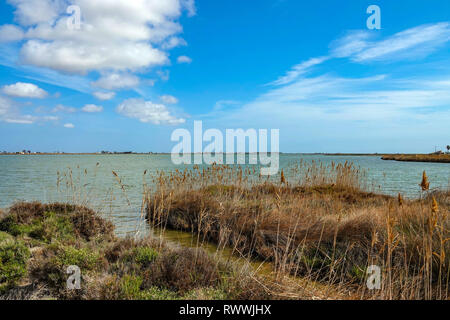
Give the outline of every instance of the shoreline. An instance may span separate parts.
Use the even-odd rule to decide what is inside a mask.
[[[423,162],[444,163],[450,163],[450,154],[443,154],[439,155],[433,154],[399,154],[397,155],[384,155],[380,158],[383,160],[404,161],[402,162]]]

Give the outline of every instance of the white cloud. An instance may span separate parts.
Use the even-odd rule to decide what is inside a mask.
[[[46,91],[33,84],[29,83],[25,83],[20,82],[11,85],[7,85],[2,88],[3,93],[7,95],[16,97],[25,98],[45,98],[48,94]]]
[[[93,94],[97,99],[102,100],[110,100],[115,97],[115,92],[94,92]]]
[[[41,118],[45,121],[55,121],[59,120],[59,117],[55,116],[45,116]]]
[[[25,63],[71,73],[78,73],[83,74],[93,70],[104,70],[108,69],[121,70],[133,70],[150,66],[167,64],[168,60],[164,53],[149,46],[143,43],[136,43],[132,45],[120,47],[117,43],[117,48],[113,45],[98,46],[94,43],[88,45],[80,46],[77,42],[67,41],[46,42],[37,40],[30,40],[21,48],[21,60]]]
[[[109,90],[115,90],[120,89],[131,88],[136,87],[139,83],[139,78],[130,74],[126,74],[113,73],[104,75],[96,81],[92,83],[93,86]]]
[[[450,114],[446,109],[450,102],[450,81],[444,80],[433,81],[420,79],[413,81],[405,81],[401,79],[391,79],[384,75],[362,78],[348,78],[326,75],[300,79],[292,83],[269,91],[241,108],[232,110],[221,116],[221,121],[238,123],[244,119],[248,127],[250,121],[256,121],[271,126],[295,127],[301,130],[317,130],[321,128],[329,133],[331,128],[336,131],[348,131],[358,126],[359,121],[367,126],[398,126],[403,123],[413,123],[420,121],[436,122],[436,126],[442,126],[443,122],[450,121]],[[257,114],[257,119],[253,118]]]
[[[19,23],[25,26],[29,26],[41,23],[50,23],[54,21],[58,14],[64,7],[65,1],[57,0],[6,0],[17,8],[14,14]]]
[[[17,124],[33,124],[35,121],[35,117],[33,117],[29,115],[22,115],[24,116],[6,117],[5,116],[4,121],[8,123]]]
[[[164,95],[160,97],[161,101],[166,104],[176,104],[178,103],[178,99],[176,97],[169,95]]]
[[[123,102],[117,107],[116,111],[120,114],[127,117],[137,119],[144,123],[163,124],[167,124],[174,125],[184,123],[185,119],[176,117],[172,115],[165,105],[161,104],[156,104],[150,101],[145,101],[141,99],[128,99]]]
[[[14,25],[2,25],[4,26],[0,26],[0,42],[6,42],[19,41],[23,39],[24,35],[24,33],[22,29]]]
[[[64,123],[64,127],[70,129],[71,129],[75,128],[74,124],[70,123],[66,123],[65,125]]]
[[[58,104],[54,109],[53,107],[52,112],[55,113],[61,112],[64,113],[73,113],[77,112],[77,109],[72,107],[65,106],[61,104]]]
[[[96,113],[104,111],[102,106],[98,106],[93,104],[87,104],[89,105],[85,105],[82,109],[83,112],[92,113]]]
[[[59,118],[52,116],[46,116],[40,117],[27,114],[24,115],[20,113],[20,109],[17,104],[13,101],[5,97],[0,95],[0,121],[16,124],[32,124],[36,122],[47,121],[55,121]]]
[[[12,104],[10,100],[4,97],[0,96],[0,117],[2,117],[6,115],[10,112],[11,108],[11,104]]]
[[[170,71],[166,70],[165,71],[159,70],[156,72],[159,77],[164,81],[168,81],[170,77]]]
[[[185,40],[179,37],[171,37],[165,42],[160,46],[165,50],[169,50],[176,47],[182,46],[186,46],[187,44]]]
[[[279,85],[281,85],[289,83],[293,81],[299,77],[300,76],[308,72],[313,66],[318,65],[324,62],[329,59],[331,58],[328,57],[319,57],[315,58],[312,58],[297,65],[296,65],[289,71],[283,76],[279,78],[275,81],[270,84]]]
[[[377,41],[371,40],[371,34],[366,31],[353,32],[331,44],[333,55],[337,57],[348,57],[356,62],[361,62],[385,60],[391,61],[400,59],[424,56],[434,51],[440,46],[450,41],[450,23],[446,22],[423,25],[402,31],[391,36],[384,40]]]
[[[163,1],[149,0],[113,0],[73,0],[69,3],[81,7],[81,27],[78,31],[67,27],[67,23],[70,18],[66,13],[67,1],[61,0],[8,0],[15,8],[15,19],[25,28],[24,37],[27,41],[21,48],[21,59],[23,63],[65,72],[84,74],[91,71],[130,71],[170,63],[165,51],[184,42],[175,36],[183,31],[178,21],[184,8],[191,15],[195,14],[194,2],[189,0],[167,0]],[[16,31],[16,36],[11,37],[10,41],[20,39],[20,33]]]
[[[181,64],[181,63],[185,63],[189,64],[193,61],[192,60],[190,57],[186,56],[180,56],[177,58],[177,62]]]
[[[216,102],[214,106],[213,111],[219,111],[223,110],[226,107],[235,107],[241,103],[239,101],[231,100],[220,100]]]
[[[188,12],[188,16],[192,16],[196,15],[196,9],[194,0],[182,0],[181,2],[183,6]]]

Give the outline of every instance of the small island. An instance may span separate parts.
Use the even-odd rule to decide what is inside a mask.
[[[450,163],[450,154],[440,153],[442,154],[397,154],[385,155],[380,158],[383,160],[408,161],[411,162],[427,162],[446,163]]]

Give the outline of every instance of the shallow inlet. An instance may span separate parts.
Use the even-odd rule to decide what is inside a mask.
[[[174,230],[155,228],[153,228],[150,234],[150,236],[166,241],[170,244],[190,248],[201,248],[223,261],[232,263],[236,263],[241,266],[249,265],[253,270],[255,272],[261,275],[270,275],[274,272],[273,264],[270,262],[259,260],[253,258],[241,256],[238,251],[226,246],[219,246],[210,242],[205,241],[199,236],[189,232]]]

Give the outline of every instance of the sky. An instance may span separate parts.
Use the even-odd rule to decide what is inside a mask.
[[[450,2],[445,0],[349,1],[324,0],[320,1],[272,0],[246,1],[236,0],[1,0],[0,8],[0,151],[30,150],[44,152],[95,152],[102,151],[169,152],[175,144],[169,137],[176,128],[193,129],[194,120],[202,120],[204,129],[279,129],[281,152],[359,152],[426,153],[445,148],[450,142]],[[371,4],[380,7],[381,29],[369,29],[367,9]]]

